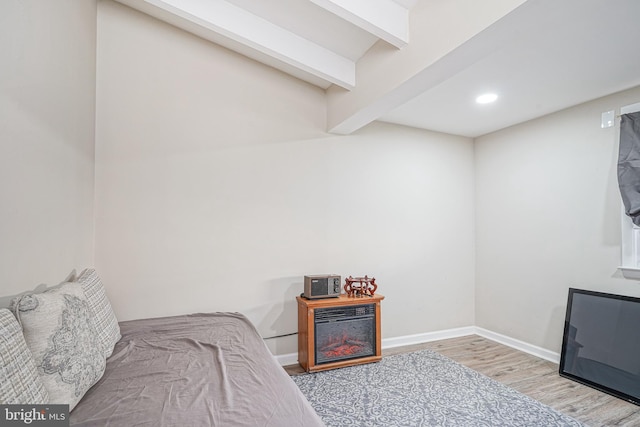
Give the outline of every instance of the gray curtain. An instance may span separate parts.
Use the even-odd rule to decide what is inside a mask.
[[[640,226],[640,112],[632,113],[621,115],[619,152],[618,163],[618,181],[621,194],[625,209],[625,213],[630,217],[635,225]]]

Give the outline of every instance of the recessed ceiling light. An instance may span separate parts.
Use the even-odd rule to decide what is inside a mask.
[[[492,93],[488,93],[481,95],[476,98],[476,102],[480,104],[485,104],[494,102],[498,97],[496,94]]]

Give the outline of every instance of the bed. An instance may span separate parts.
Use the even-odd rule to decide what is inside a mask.
[[[293,382],[274,359],[255,328],[245,316],[235,313],[210,313],[120,322],[121,339],[116,344],[112,354],[107,360],[104,375],[84,396],[70,415],[70,424],[77,426],[266,426],[325,426]]]

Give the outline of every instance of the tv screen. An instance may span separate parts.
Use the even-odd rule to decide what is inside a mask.
[[[628,401],[640,406],[640,298],[569,288],[569,292],[559,370],[560,375]]]

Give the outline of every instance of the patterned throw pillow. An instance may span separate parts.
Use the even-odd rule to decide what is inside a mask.
[[[59,287],[51,289],[39,294],[29,294],[17,297],[12,302],[12,308],[17,319],[21,323],[26,343],[32,354],[41,379],[49,395],[49,404],[69,404],[69,409],[73,409],[89,388],[102,377],[105,367],[105,356],[99,343],[96,329],[87,299],[79,283],[65,283]]]
[[[39,376],[31,353],[26,344],[21,328],[13,314],[8,309],[0,309],[0,404],[45,404],[49,402],[49,397]]]
[[[95,316],[94,319],[98,333],[98,338],[103,349],[106,358],[112,354],[115,345],[121,338],[120,330],[118,322],[106,294],[105,289],[95,270],[96,269],[85,269],[78,278],[78,281],[81,285],[87,297],[89,305]]]

